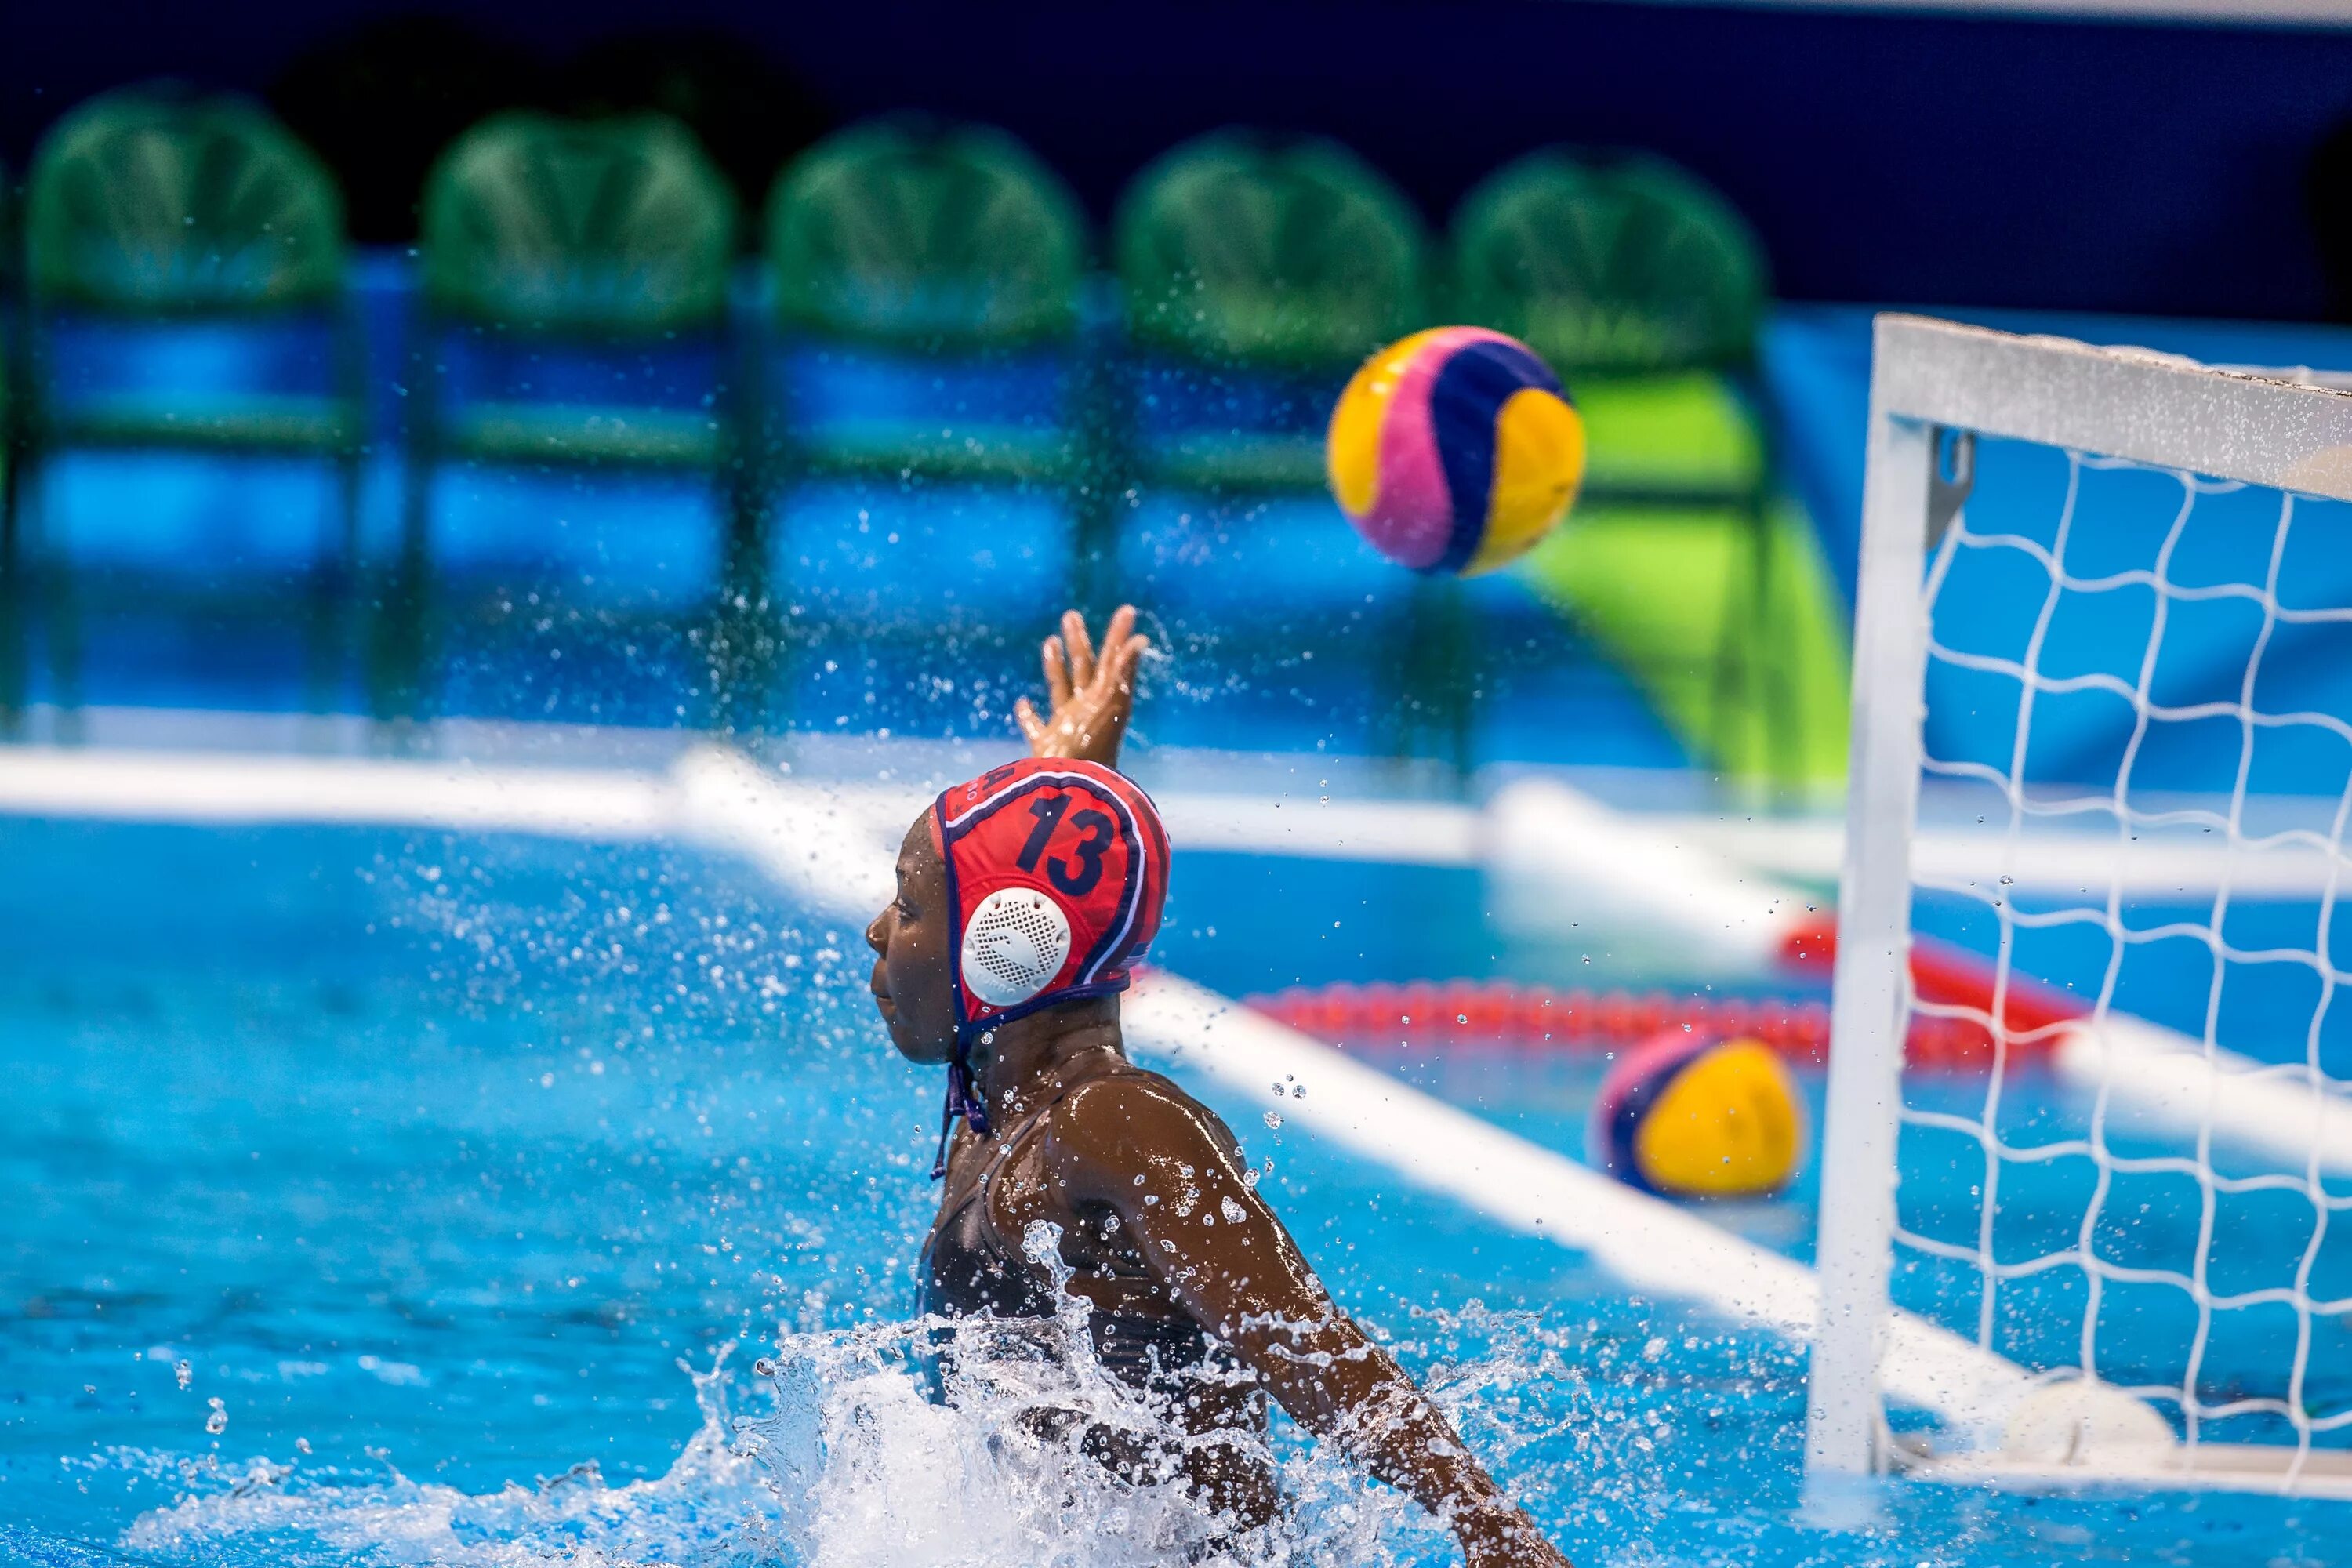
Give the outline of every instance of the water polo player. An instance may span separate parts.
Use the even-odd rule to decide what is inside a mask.
[[[1128,607],[1113,617],[1099,660],[1076,613],[1044,647],[1050,713],[1018,709],[1033,753],[947,791],[911,826],[897,861],[898,894],[866,933],[878,955],[872,987],[897,1048],[913,1062],[946,1065],[949,1083],[936,1175],[945,1185],[921,1261],[924,1308],[931,1312],[1037,1320],[1055,1316],[1055,1280],[1023,1247],[1033,1226],[1052,1225],[1101,1363],[1198,1440],[1147,1454],[1099,1426],[1068,1436],[1130,1480],[1181,1479],[1234,1529],[1272,1521],[1280,1500],[1258,1453],[1269,1394],[1300,1424],[1438,1515],[1458,1536],[1469,1564],[1564,1565],[1564,1560],[1472,1457],[1444,1415],[1328,1297],[1295,1242],[1247,1179],[1238,1142],[1214,1115],[1166,1079],[1125,1058],[1118,995],[1158,927],[1169,868],[1168,843],[1150,798],[1113,769],[1144,644]]]

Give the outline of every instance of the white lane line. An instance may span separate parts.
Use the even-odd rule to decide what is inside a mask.
[[[2113,1106],[2146,1120],[2192,1149],[2206,1127],[2229,1146],[2268,1153],[2281,1173],[2300,1176],[2314,1167],[2323,1174],[2352,1174],[2352,1098],[2323,1080],[2315,1084],[2306,1063],[2268,1064],[2126,1014],[2111,1012],[2103,1017],[2086,1017],[2062,1037],[2052,1058],[2054,1068],[2084,1095],[2106,1088]],[[2224,1174],[2215,1184],[2226,1189],[2235,1183]]]
[[[1585,855],[1617,863],[1661,852],[1723,873],[1647,877],[1658,897],[1709,900],[1730,911],[1717,926],[1738,960],[1760,952],[1734,931],[1774,896],[1749,893],[1775,878],[1826,886],[1837,874],[1843,825],[1834,819],[1601,809],[1578,835],[1585,847],[1575,858],[1556,854],[1564,828],[1593,797],[1542,774],[1503,787],[1483,809],[1457,802],[1171,789],[1153,793],[1172,834],[1188,849],[1376,863],[1485,868],[1506,882],[1554,874],[1574,877]],[[0,814],[97,816],[135,820],[400,822],[629,840],[658,834],[660,773],[646,769],[540,765],[154,745],[0,746]],[[2330,854],[2304,841],[2250,847],[2191,830],[2149,830],[2126,846],[2113,835],[2051,828],[2033,832],[2011,873],[2027,890],[2061,896],[2119,886],[2127,897],[2201,897],[2226,879],[2240,897],[2315,898],[2327,887]],[[1921,878],[1948,884],[1981,880],[2001,858],[2002,834],[1927,826],[1914,839],[1915,868]],[[540,748],[643,753],[677,741],[626,731],[539,737],[527,727],[481,726],[480,741],[522,749],[509,727]],[[931,793],[923,787],[839,778],[821,786],[911,819]],[[299,727],[230,723],[235,716],[198,715],[173,729],[115,723],[117,730],[294,739]],[[1554,818],[1555,833],[1532,846],[1514,826],[1529,807]],[[527,781],[530,805],[504,807],[496,799],[509,781]],[[467,727],[453,721],[436,728],[465,740]],[[363,721],[331,720],[339,733]],[[404,813],[400,796],[421,802]]]
[[[1484,859],[1500,922],[1509,929],[1603,945],[1619,963],[1666,971],[1761,980],[1777,973],[1788,932],[1807,920],[1817,899],[1677,835],[1671,823],[1613,809],[1551,778],[1533,777],[1509,784],[1492,797],[1486,814]]]
[[[478,767],[443,760],[14,747],[0,749],[0,814],[211,824],[304,823],[435,827],[458,831],[509,831],[590,840],[641,840],[667,835],[674,826],[675,805],[669,783],[660,774],[613,770],[542,767]]]
[[[2145,828],[2126,841],[2114,832],[2053,827],[2026,828],[2014,853],[2004,830],[1929,826],[1920,827],[1913,837],[1913,875],[1923,881],[1991,887],[2004,869],[2026,890],[2046,896],[2104,898],[2110,885],[2135,900],[2205,898],[2226,881],[2239,896],[2286,900],[2316,899],[2327,889],[2332,855],[2305,838],[2254,846],[2194,828]],[[1843,824],[1828,819],[1754,820],[1733,817],[1643,814],[1633,817],[1645,827],[1701,847],[1764,874],[1827,887],[1837,879],[1843,844]]]
[[[1478,863],[1481,814],[1467,805],[1437,802],[1391,802],[1169,792],[1152,795],[1173,841],[1189,850],[1213,850],[1384,863],[1463,867]]]

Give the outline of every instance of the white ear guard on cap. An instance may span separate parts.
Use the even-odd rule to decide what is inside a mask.
[[[1009,888],[993,891],[981,900],[964,927],[961,954],[962,981],[969,994],[991,1007],[1008,1007],[1030,1000],[1045,989],[1060,972],[1072,946],[1069,919],[1055,900],[1030,888]]]

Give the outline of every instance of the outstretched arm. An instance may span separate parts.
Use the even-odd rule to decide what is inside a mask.
[[[1470,1568],[1566,1568],[1565,1560],[1485,1471],[1445,1417],[1386,1352],[1334,1305],[1283,1226],[1243,1175],[1238,1148],[1222,1124],[1183,1097],[1148,1081],[1120,1079],[1087,1091],[1117,1098],[1117,1105],[1095,1108],[1058,1142],[1066,1155],[1074,1198],[1110,1205],[1180,1303],[1244,1357],[1292,1417],[1447,1522],[1460,1539]]]
[[[1121,605],[1107,626],[1099,659],[1081,616],[1075,608],[1063,613],[1061,635],[1045,638],[1040,650],[1050,710],[1043,719],[1027,697],[1017,700],[1014,714],[1034,756],[1080,759],[1115,767],[1131,712],[1137,666],[1150,646],[1148,637],[1133,633],[1137,612],[1132,605]]]

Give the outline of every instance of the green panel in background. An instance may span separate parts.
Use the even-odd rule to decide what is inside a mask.
[[[198,97],[177,89],[142,88],[101,94],[66,115],[43,139],[28,177],[26,241],[29,286],[38,302],[154,316],[302,308],[331,302],[341,289],[344,267],[341,203],[332,179],[316,157],[257,104],[234,97]]]
[[[926,348],[1007,348],[1075,332],[1088,250],[1083,213],[1064,183],[1010,134],[986,126],[935,124],[901,117],[856,126],[824,140],[780,174],[767,204],[767,247],[776,316],[788,325],[848,338]]]
[[[644,334],[710,326],[723,318],[738,226],[734,196],[688,131],[668,117],[648,114],[597,121],[574,121],[517,110],[486,120],[450,145],[428,178],[422,217],[425,288],[436,309],[477,321],[534,331],[593,334]]]
[[[1579,379],[1569,390],[1585,422],[1589,456],[1584,491],[1591,497],[1745,498],[1757,492],[1766,479],[1766,451],[1754,415],[1735,386],[1723,376],[1701,370],[1635,377]]]
[[[1116,257],[1131,334],[1140,342],[1209,362],[1299,367],[1353,365],[1377,348],[1423,323],[1425,244],[1419,222],[1406,199],[1382,176],[1337,142],[1230,131],[1198,138],[1173,150],[1139,174],[1122,200],[1116,221]]]
[[[1629,673],[1689,749],[1740,785],[1800,795],[1835,791],[1846,766],[1850,679],[1846,616],[1806,518],[1791,502],[1762,516],[1723,506],[1635,504],[1595,500],[1583,505],[1517,569],[1547,601],[1572,618]]]

